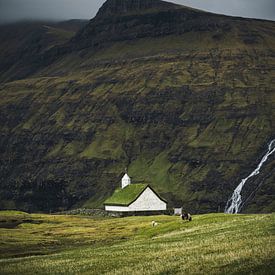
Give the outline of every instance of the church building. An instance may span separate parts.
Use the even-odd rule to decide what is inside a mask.
[[[105,209],[106,211],[123,212],[144,212],[149,211],[147,212],[158,211],[163,211],[167,209],[167,202],[157,194],[157,193],[150,185],[146,184],[131,184],[131,180],[127,173],[123,177],[121,181],[121,187],[115,190],[115,191],[111,197],[107,199],[104,203]]]

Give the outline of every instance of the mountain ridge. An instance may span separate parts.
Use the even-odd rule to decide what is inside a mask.
[[[0,46],[1,53],[0,54],[0,82],[17,79],[17,74],[24,71],[24,67],[29,67],[33,65],[31,61],[35,58],[35,60],[39,59],[44,54],[52,48],[58,45],[63,45],[73,37],[77,31],[83,27],[88,22],[85,20],[70,20],[68,21],[55,22],[41,21],[25,21],[4,25],[0,25],[0,39],[2,42]],[[23,73],[23,77],[29,73]],[[33,71],[28,68],[27,71]]]
[[[107,0],[99,10],[98,14],[87,24],[77,32],[69,41],[53,47],[44,53],[32,56],[27,64],[28,68],[20,69],[13,73],[13,80],[27,77],[40,71],[43,67],[47,67],[58,59],[74,52],[89,48],[94,48],[90,50],[96,51],[103,47],[109,47],[114,43],[121,41],[128,41],[136,40],[148,37],[163,37],[171,35],[181,35],[194,31],[213,32],[213,36],[218,40],[233,28],[235,24],[242,24],[242,22],[261,22],[272,25],[272,21],[256,19],[248,19],[211,13],[163,1],[157,0]],[[148,14],[141,13],[136,10],[137,14],[128,14],[118,13],[117,16],[104,16],[105,11],[111,9],[115,6],[119,10],[123,6],[128,4],[131,8],[131,5],[138,6],[144,4],[143,10],[148,11]],[[258,38],[249,32],[249,28],[244,24],[242,33],[246,32],[248,33],[243,35],[247,43],[257,43]],[[152,9],[149,7],[161,7],[158,9]]]
[[[126,14],[131,14],[140,13],[144,11],[159,11],[173,9],[182,7],[182,6],[168,2],[164,1],[156,0],[107,0],[102,6],[99,10],[96,16],[97,18],[99,17],[103,17],[116,15],[120,16]]]

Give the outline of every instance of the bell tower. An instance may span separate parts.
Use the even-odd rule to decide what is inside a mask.
[[[121,181],[122,189],[131,184],[131,180],[127,173],[127,169],[125,169],[125,174],[122,179]]]

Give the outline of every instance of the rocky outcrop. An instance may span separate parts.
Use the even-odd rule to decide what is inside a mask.
[[[138,1],[132,0],[125,1],[111,0],[105,3],[93,20],[71,40],[70,45],[71,49],[81,49],[89,47],[98,48],[108,45],[112,42],[138,39],[148,37],[160,37],[170,35],[179,35],[193,31],[207,31],[214,32],[218,30],[222,33],[231,30],[231,20],[227,17],[204,12],[173,4],[161,1],[152,1],[142,0]]]
[[[182,6],[171,3],[158,0],[107,0],[99,10],[98,14],[97,12],[97,17],[122,16],[120,15],[131,14],[140,14],[145,11],[145,12],[152,11],[159,11],[179,8]]]

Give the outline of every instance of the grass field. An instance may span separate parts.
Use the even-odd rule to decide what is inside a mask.
[[[259,215],[234,215],[216,214],[200,215],[194,216],[193,222],[182,222],[178,217],[168,216],[113,218],[109,218],[31,214],[20,212],[5,211],[0,213],[0,274],[208,274],[274,274],[275,266],[275,214]],[[152,219],[159,223],[155,228],[151,226]]]

